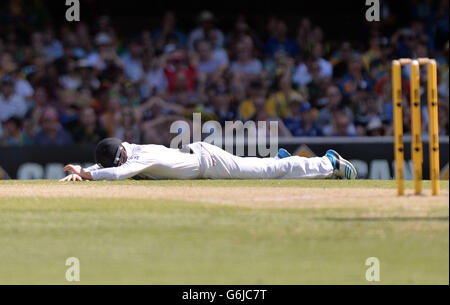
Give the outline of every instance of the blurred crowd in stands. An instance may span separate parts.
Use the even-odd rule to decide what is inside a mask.
[[[175,120],[192,120],[192,113],[202,113],[202,121],[215,120],[221,122],[237,120],[278,121],[278,136],[389,136],[393,134],[392,123],[393,117],[390,66],[392,59],[402,57],[433,57],[438,61],[439,124],[440,135],[448,135],[449,95],[449,19],[448,1],[413,1],[407,12],[410,16],[410,23],[388,33],[383,28],[383,22],[374,22],[365,41],[355,44],[351,40],[337,42],[306,16],[299,16],[297,23],[288,25],[282,16],[267,16],[266,29],[255,28],[247,22],[246,14],[237,14],[229,31],[219,28],[216,16],[210,11],[199,12],[195,28],[178,28],[176,11],[166,11],[158,28],[144,28],[139,32],[119,35],[112,17],[100,16],[93,22],[80,21],[56,26],[47,21],[48,15],[44,1],[34,1],[34,6],[25,10],[21,1],[10,1],[4,4],[0,16],[0,145],[7,146],[83,143],[94,143],[106,136],[114,136],[129,142],[167,144],[170,125]],[[404,67],[403,74],[405,135],[410,132],[409,101],[409,67]],[[421,76],[423,132],[427,133],[426,69]],[[390,15],[382,15],[388,21]]]

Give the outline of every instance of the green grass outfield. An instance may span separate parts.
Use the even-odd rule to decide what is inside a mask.
[[[365,278],[367,257],[377,257],[380,262],[381,284],[449,284],[449,228],[448,181],[441,181],[442,196],[432,198],[429,194],[430,181],[424,181],[424,196],[396,197],[394,181],[286,180],[257,180],[139,181],[65,183],[40,180],[36,181],[0,181],[0,284],[66,284],[65,274],[67,269],[65,262],[68,257],[76,257],[80,260],[81,284],[371,284]],[[137,194],[142,190],[158,192],[157,197],[148,199]],[[296,197],[287,205],[283,205],[286,193]],[[265,198],[252,199],[259,191]],[[406,186],[411,194],[412,183],[407,181]],[[300,204],[304,195],[305,204],[296,206],[297,198]],[[352,196],[360,196],[349,204]],[[186,193],[186,200],[178,199]]]

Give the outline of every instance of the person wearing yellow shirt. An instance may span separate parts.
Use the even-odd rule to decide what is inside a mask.
[[[290,115],[290,111],[288,106],[289,102],[292,98],[300,98],[303,100],[302,96],[296,91],[291,88],[290,78],[282,75],[277,82],[279,90],[271,94],[266,101],[265,108],[266,113],[270,116],[283,118]],[[255,109],[254,100],[256,97],[265,96],[266,92],[263,85],[258,81],[250,82],[250,97],[242,102],[240,106],[241,120],[247,120],[251,118],[255,115]]]
[[[262,98],[260,97],[266,98],[267,90],[264,85],[260,80],[254,80],[249,83],[249,87],[248,91],[250,96],[240,104],[239,108],[241,119],[245,121],[253,118],[256,112],[256,108],[254,102],[255,98]]]

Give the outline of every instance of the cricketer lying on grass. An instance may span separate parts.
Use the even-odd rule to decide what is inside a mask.
[[[197,142],[187,145],[186,149],[167,148],[161,145],[139,145],[127,143],[115,138],[105,138],[97,144],[95,152],[95,165],[84,169],[77,165],[65,165],[64,170],[73,173],[60,180],[64,181],[99,180],[121,180],[130,178],[139,179],[296,179],[329,178],[334,176],[347,179],[355,179],[357,175],[356,170],[350,162],[344,159],[334,150],[328,150],[325,156],[321,157],[306,158],[298,156],[290,156],[286,150],[281,149],[275,158],[240,157],[229,153],[214,145],[203,142]]]

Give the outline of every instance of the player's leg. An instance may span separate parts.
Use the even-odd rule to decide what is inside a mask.
[[[245,158],[233,156],[233,160],[238,169],[233,172],[234,178],[243,179],[250,179],[254,178],[259,179],[313,179],[328,178],[332,176],[334,169],[328,158],[324,157],[318,157],[308,158],[297,156],[288,157],[278,160],[271,158]]]
[[[306,178],[310,179],[317,178],[327,178],[333,175],[334,169],[332,164],[328,157],[321,157],[307,158],[296,156],[288,157],[278,160],[274,158],[239,157],[231,154],[213,145],[206,143],[201,143],[203,153],[209,155],[211,161],[210,165],[204,170],[203,178],[222,179],[297,179]]]

